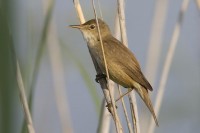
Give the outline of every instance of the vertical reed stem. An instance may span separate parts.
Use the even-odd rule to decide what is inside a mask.
[[[175,50],[179,37],[182,24],[184,16],[185,13],[187,9],[189,4],[189,0],[183,0],[180,12],[179,13],[177,22],[175,26],[171,41],[170,40],[169,48],[164,65],[163,71],[161,76],[161,80],[159,86],[157,97],[156,96],[155,111],[155,112],[158,117],[160,109],[164,94],[166,84],[170,68],[171,64],[174,54]],[[150,124],[148,129],[148,133],[153,133],[155,129],[155,126],[153,118],[152,118],[150,122]]]

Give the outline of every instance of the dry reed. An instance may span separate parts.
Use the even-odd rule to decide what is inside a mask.
[[[121,39],[123,44],[127,47],[128,47],[128,41],[126,32],[125,11],[125,4],[124,0],[117,0],[118,4],[118,13],[120,26],[121,34]],[[134,131],[135,133],[139,133],[140,131],[140,129],[138,115],[136,100],[136,97],[134,92],[132,91],[131,93],[130,91],[129,98],[130,105],[131,109],[130,107],[132,114],[131,112],[132,118],[132,119],[134,126]]]
[[[101,79],[99,82],[103,91],[105,98],[108,104],[111,100],[112,102],[113,105],[115,105],[115,103],[113,103],[114,102],[113,100],[115,99],[111,98],[110,97],[110,93],[107,86],[106,81],[105,79]],[[122,132],[122,127],[118,117],[115,111],[116,111],[116,109],[112,107],[111,106],[110,110],[114,120],[116,124],[116,127],[118,132]],[[74,0],[74,4],[78,15],[81,23],[84,23],[85,21],[82,10],[80,4],[78,0]],[[91,51],[90,54],[92,58],[95,68],[97,72],[97,74],[98,74],[102,73],[93,56],[91,53]],[[88,50],[90,51],[90,49]]]
[[[23,81],[21,73],[19,63],[17,59],[16,63],[17,71],[17,79],[19,91],[21,102],[23,106],[24,112],[24,116],[26,120],[28,131],[30,133],[35,133],[35,131],[32,120],[31,114],[29,109],[27,100],[25,90]]]
[[[158,117],[160,109],[164,94],[166,84],[170,68],[171,64],[174,54],[175,50],[179,37],[181,28],[183,21],[184,16],[189,4],[189,0],[183,0],[182,4],[178,17],[174,30],[172,36],[172,38],[169,45],[169,49],[167,53],[166,59],[164,65],[164,67],[162,72],[161,79],[159,86],[157,97],[156,96],[155,111],[156,114]],[[155,126],[153,118],[152,118],[150,122],[149,128],[148,129],[148,133],[153,133],[155,129]]]

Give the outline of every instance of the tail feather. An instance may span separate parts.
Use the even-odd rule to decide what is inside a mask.
[[[148,90],[144,88],[142,86],[138,88],[136,88],[136,90],[146,105],[150,111],[152,115],[157,126],[159,126],[157,118],[154,111],[153,106],[150,99],[148,92]]]

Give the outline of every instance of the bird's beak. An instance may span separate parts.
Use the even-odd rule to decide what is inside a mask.
[[[82,25],[69,25],[69,27],[74,28],[81,29],[82,27]]]

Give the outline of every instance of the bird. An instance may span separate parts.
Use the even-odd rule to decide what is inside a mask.
[[[101,35],[102,43],[104,48],[104,52],[107,64],[108,73],[111,80],[125,88],[129,88],[128,93],[134,89],[139,95],[146,105],[150,111],[152,115],[157,126],[158,126],[158,121],[154,111],[153,107],[148,91],[152,91],[153,89],[149,82],[148,81],[145,77],[141,70],[141,68],[134,54],[125,46],[118,40],[114,37],[113,36],[108,25],[102,20],[98,19],[99,28]],[[102,72],[106,75],[106,71],[103,54],[101,46],[100,36],[99,38],[97,23],[96,19],[91,19],[83,24],[77,25],[70,25],[70,27],[79,29],[83,34],[83,35],[87,42],[91,53],[96,61]]]

